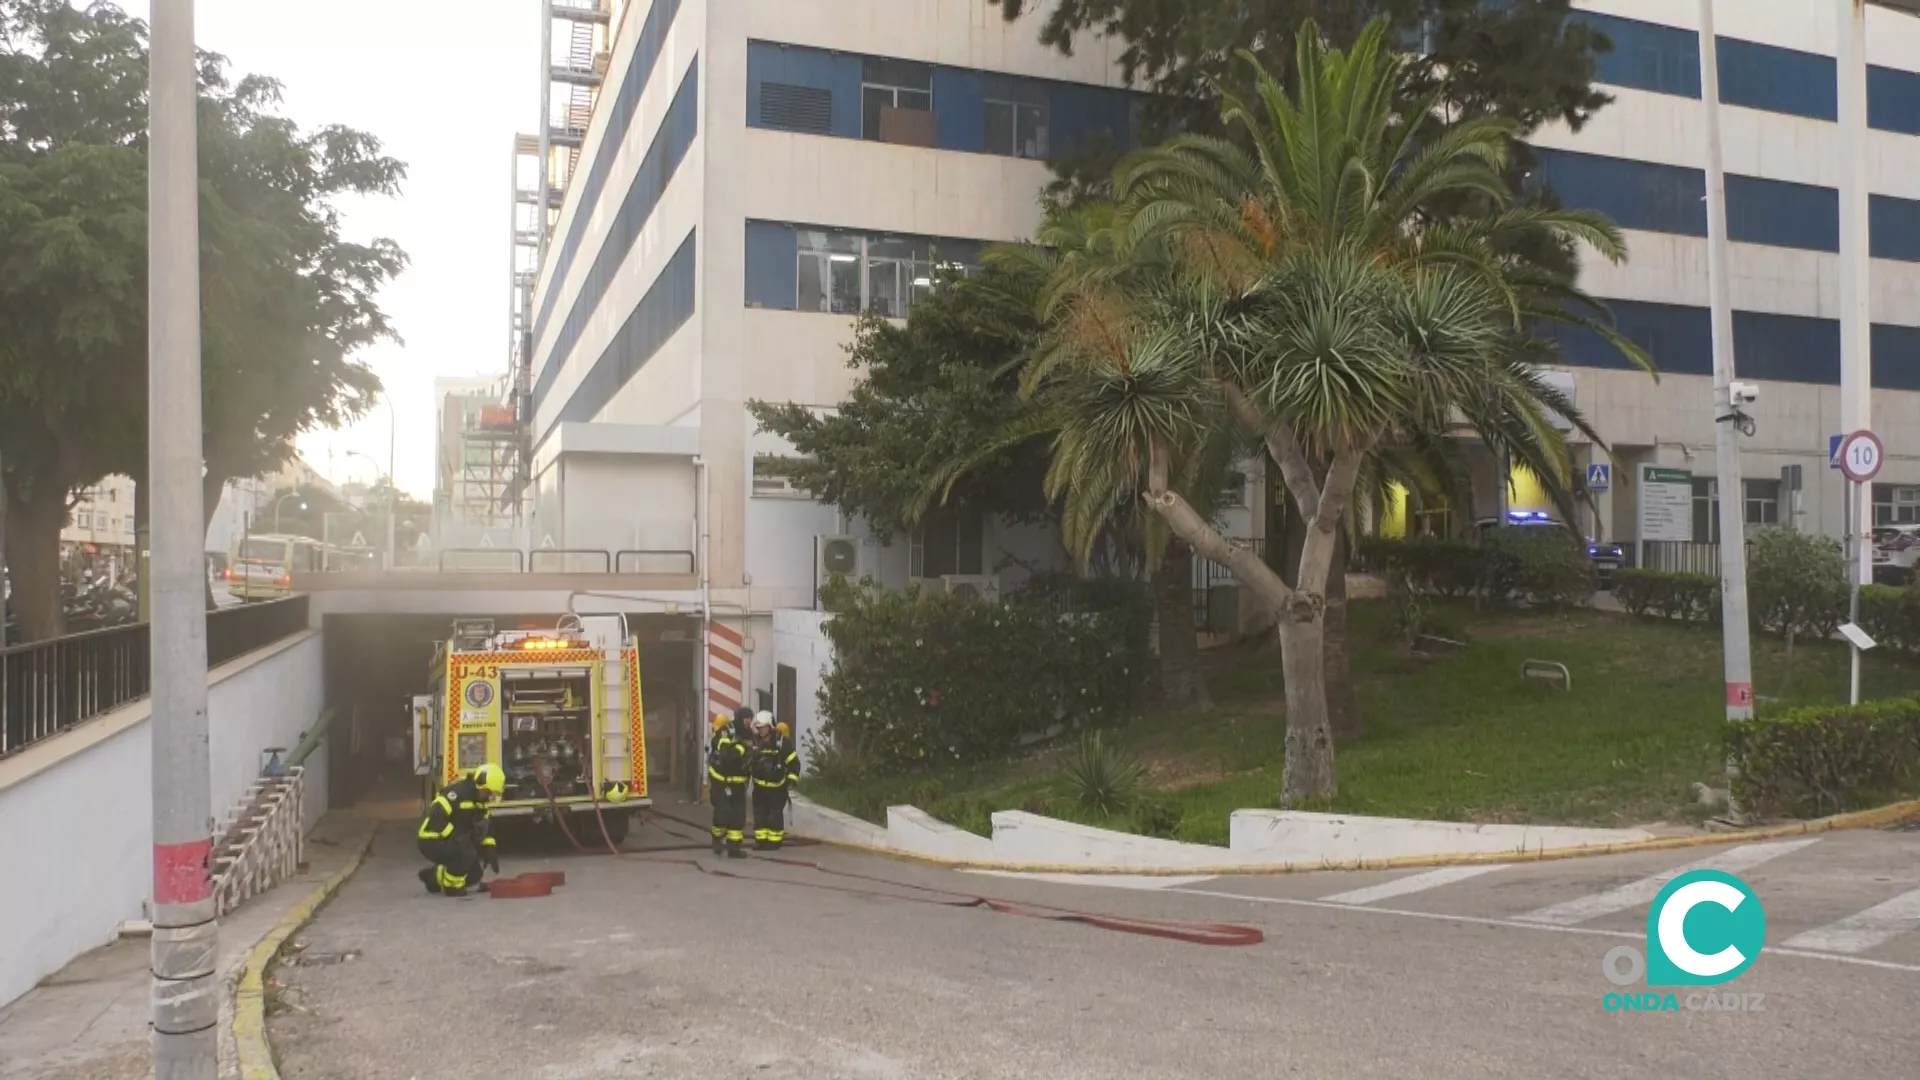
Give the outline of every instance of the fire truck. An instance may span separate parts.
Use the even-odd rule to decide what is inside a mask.
[[[564,616],[551,628],[498,629],[490,618],[456,618],[450,638],[438,644],[429,672],[431,692],[412,698],[415,772],[423,778],[423,804],[443,787],[491,761],[505,773],[506,792],[491,810],[495,818],[525,817],[541,823],[569,814],[565,825],[574,836],[601,837],[596,812],[614,844],[626,837],[635,808],[649,805],[638,650],[621,616]]]

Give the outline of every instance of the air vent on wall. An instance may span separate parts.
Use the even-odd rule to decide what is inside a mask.
[[[762,82],[760,90],[760,108],[762,125],[769,128],[817,134],[830,134],[832,125],[832,94],[829,90],[767,82]]]

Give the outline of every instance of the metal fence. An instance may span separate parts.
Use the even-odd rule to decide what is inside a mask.
[[[1203,557],[1196,553],[1192,562],[1192,585],[1195,628],[1208,631],[1218,625],[1215,616],[1215,588],[1222,586],[1234,586],[1239,584],[1231,569],[1224,565]],[[1265,538],[1229,540],[1236,547],[1245,548],[1264,560],[1265,554]]]
[[[29,745],[148,695],[150,688],[150,641],[148,624],[137,623],[0,649],[0,758],[17,752]],[[207,647],[210,667],[222,664],[308,628],[308,599],[303,595],[280,600],[223,609],[207,613]]]

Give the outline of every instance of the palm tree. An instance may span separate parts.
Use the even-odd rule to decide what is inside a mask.
[[[1563,319],[1592,325],[1644,365],[1645,355],[1568,302],[1590,300],[1511,256],[1525,237],[1584,243],[1609,259],[1625,255],[1618,231],[1600,215],[1516,207],[1501,172],[1514,126],[1491,117],[1442,128],[1429,109],[1395,113],[1403,66],[1385,46],[1385,21],[1377,21],[1344,53],[1325,46],[1311,21],[1299,33],[1293,95],[1259,70],[1255,103],[1224,95],[1224,117],[1253,149],[1212,137],[1182,136],[1124,162],[1115,175],[1115,204],[1058,224],[1076,240],[1059,251],[1039,303],[1052,328],[1028,375],[1058,430],[1048,488],[1065,499],[1068,532],[1137,490],[1158,520],[1201,555],[1229,566],[1276,614],[1286,688],[1287,731],[1282,803],[1332,798],[1336,791],[1325,682],[1327,582],[1362,472],[1385,451],[1468,426],[1497,451],[1570,491],[1568,452],[1550,414],[1578,415],[1525,361],[1533,319]],[[1238,438],[1264,444],[1307,528],[1292,586],[1254,555],[1229,543],[1186,495],[1200,465]],[[1435,217],[1428,208],[1458,202],[1469,194],[1496,207],[1476,218]]]

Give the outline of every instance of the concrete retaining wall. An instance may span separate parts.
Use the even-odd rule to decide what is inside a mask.
[[[1490,854],[1542,849],[1599,846],[1651,839],[1652,834],[1636,829],[1603,829],[1548,826],[1462,823],[1270,810],[1243,810],[1232,813],[1230,825],[1230,850],[1235,857],[1280,862],[1315,861],[1342,862],[1354,860],[1442,854]]]
[[[151,894],[151,746],[148,702],[141,701],[108,713],[0,761],[0,878],[0,1006],[13,1000],[81,953],[112,941],[121,922],[146,918],[145,905]],[[215,817],[224,817],[259,771],[261,750],[270,746],[293,750],[322,711],[323,642],[319,632],[310,630],[209,672],[210,786]],[[305,797],[309,825],[327,808],[325,740],[311,755]]]

